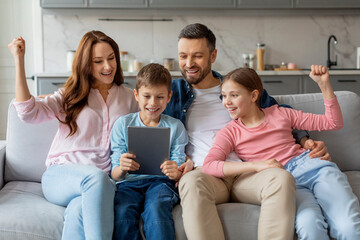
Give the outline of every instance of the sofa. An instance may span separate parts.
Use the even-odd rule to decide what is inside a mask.
[[[64,208],[50,203],[44,198],[41,188],[41,176],[45,169],[45,161],[47,153],[58,126],[57,120],[37,125],[28,124],[20,121],[11,103],[8,114],[7,136],[6,141],[0,141],[0,240],[34,239],[38,240],[61,239],[63,220]],[[354,93],[346,91],[340,91],[336,93],[341,106],[345,125],[340,131],[318,132],[309,132],[313,139],[325,141],[333,160],[347,176],[355,194],[360,198],[360,97]],[[260,211],[260,207],[256,205],[237,203],[219,204],[217,207],[227,239],[257,239],[257,224]],[[318,93],[313,94],[284,95],[274,96],[278,102],[290,105],[297,109],[315,113],[324,113],[322,94]],[[182,221],[180,204],[173,210],[177,239],[186,239]]]

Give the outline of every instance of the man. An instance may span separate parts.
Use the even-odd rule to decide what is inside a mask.
[[[231,119],[227,111],[222,105],[220,98],[220,84],[223,77],[218,73],[211,70],[211,65],[215,62],[217,53],[215,46],[216,39],[212,31],[202,24],[190,24],[181,30],[178,39],[178,48],[179,66],[184,78],[173,80],[172,85],[173,96],[164,113],[180,119],[185,125],[189,136],[189,143],[186,149],[186,153],[190,159],[185,167],[184,173],[189,172],[181,178],[179,186],[185,231],[188,239],[204,240],[213,239],[219,240],[225,239],[223,229],[216,208],[216,204],[230,202],[230,189],[236,187],[236,191],[240,191],[244,198],[239,200],[242,202],[262,205],[259,221],[258,232],[258,239],[292,239],[294,231],[295,208],[295,183],[291,175],[283,169],[271,168],[260,172],[221,179],[204,174],[201,169],[205,157],[211,147],[217,131],[224,127]],[[323,142],[307,140],[307,133],[299,130],[295,135],[296,140],[304,147],[312,150],[312,157],[323,156],[323,159],[331,159]],[[269,107],[277,102],[264,91],[261,101],[262,107]],[[233,153],[227,160],[234,161],[240,161]],[[187,172],[192,167],[192,162],[195,167],[193,171]]]

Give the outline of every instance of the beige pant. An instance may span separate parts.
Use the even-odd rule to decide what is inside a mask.
[[[229,201],[261,205],[261,211],[258,226],[258,239],[264,240],[275,239],[281,239],[286,240],[293,239],[294,233],[294,223],[296,207],[295,200],[295,192],[296,188],[294,179],[290,173],[285,170],[276,168],[271,168],[258,173],[255,172],[242,174],[238,176],[220,179],[203,173],[200,167],[184,175],[180,181],[179,187],[185,232],[189,240],[220,240],[225,239],[223,229],[217,211],[216,204],[225,203]]]

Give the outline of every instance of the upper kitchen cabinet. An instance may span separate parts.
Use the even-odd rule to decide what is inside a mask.
[[[209,8],[234,8],[235,6],[235,0],[181,0],[183,1],[175,0],[149,0],[149,7],[152,8],[200,8],[204,9]]]
[[[147,6],[147,0],[89,0],[89,8],[146,8]]]
[[[259,9],[273,9],[284,8],[288,9],[292,8],[292,4],[293,0],[271,0],[273,1],[265,0],[237,0],[237,6],[238,8]]]
[[[46,8],[86,8],[87,6],[87,0],[41,0],[40,3],[41,7]]]
[[[297,8],[359,8],[360,6],[360,0],[294,0],[294,7]]]

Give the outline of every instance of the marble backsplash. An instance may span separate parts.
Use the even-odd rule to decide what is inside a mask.
[[[283,62],[295,62],[299,68],[308,68],[312,64],[326,64],[327,56],[327,46],[328,38],[332,33],[337,37],[338,45],[331,44],[331,54],[333,62],[337,54],[338,67],[347,68],[354,68],[356,64],[356,48],[360,46],[360,16],[356,15],[336,16],[233,16],[170,16],[161,18],[173,19],[170,21],[159,22],[153,21],[138,22],[134,21],[98,21],[105,16],[60,15],[44,14],[43,19],[44,49],[45,72],[66,72],[66,51],[75,49],[84,33],[91,30],[98,30],[102,31],[111,37],[118,43],[120,50],[128,51],[131,56],[144,63],[149,63],[151,59],[161,63],[163,58],[177,58],[177,36],[180,30],[188,24],[198,22],[207,25],[214,33],[217,38],[217,44],[218,54],[213,69],[221,71],[228,71],[243,65],[242,53],[256,53],[256,43],[261,42],[266,43],[265,58],[265,64],[279,64]],[[125,16],[106,16],[106,18],[144,18],[140,16]]]

